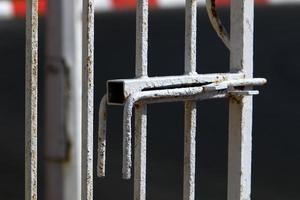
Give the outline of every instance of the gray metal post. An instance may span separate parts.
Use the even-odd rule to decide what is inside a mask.
[[[82,49],[81,36],[81,22],[82,5],[80,0],[54,0],[48,2],[47,31],[47,45],[46,54],[47,58],[46,73],[46,146],[46,200],[79,200],[81,193],[81,186],[80,182],[81,178],[80,168],[81,156],[81,75],[81,53]]]
[[[240,97],[232,96],[229,101],[229,142],[228,165],[228,200],[250,200],[251,186],[251,162],[252,140],[252,97],[248,96]],[[252,78],[253,74],[253,44],[254,0],[231,0],[231,26],[230,49],[231,53],[230,60],[230,66],[231,72],[242,72],[245,74],[245,78]]]

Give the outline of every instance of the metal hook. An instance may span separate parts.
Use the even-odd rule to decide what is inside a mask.
[[[230,49],[230,36],[227,31],[225,27],[223,25],[220,19],[216,9],[216,5],[215,0],[206,0],[206,7],[210,21],[214,29],[217,33],[218,35],[221,39],[227,48]]]

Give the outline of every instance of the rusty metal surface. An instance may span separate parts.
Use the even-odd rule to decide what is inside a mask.
[[[99,108],[99,114],[98,133],[98,147],[97,151],[98,151],[97,170],[97,176],[99,177],[103,177],[105,176],[105,172],[106,152],[106,136],[107,116],[107,95],[104,95],[101,100]]]
[[[228,49],[230,49],[230,37],[219,16],[216,8],[216,4],[215,0],[206,0],[206,7],[209,18],[210,21],[214,29],[220,38]]]
[[[25,104],[25,200],[37,200],[37,188],[38,184],[37,179],[37,154],[38,146],[37,148],[38,124],[38,117],[37,113],[38,109],[38,0],[28,0],[26,5],[27,9],[26,18],[26,79],[25,93],[26,91]]]
[[[165,89],[188,87],[200,86],[204,84],[223,81],[226,80],[231,80],[244,78],[244,73],[216,73],[214,74],[196,74],[176,76],[149,77],[142,78],[128,79],[123,79],[111,80],[107,81],[108,103],[113,105],[115,104],[119,105],[124,103],[126,99],[132,94],[138,92],[150,90]]]
[[[234,87],[244,86],[244,83],[249,86],[262,85],[266,83],[266,79],[257,78],[252,80],[245,80],[243,83],[243,80],[237,81],[228,81],[223,83],[219,83],[224,87],[221,88],[213,86],[217,89],[214,90],[211,85],[204,86],[200,87],[184,88],[163,90],[159,90],[139,92],[132,95],[128,98],[124,106],[123,119],[123,131],[127,141],[131,141],[132,130],[131,125],[132,111],[136,103],[143,103],[147,104],[156,103],[175,102],[182,101],[196,101],[208,99],[213,98],[224,98],[229,96],[234,93],[236,95]],[[239,95],[255,95],[256,93],[251,92],[247,91],[242,92],[240,91]],[[126,162],[129,162],[130,153],[126,153],[124,158]],[[126,166],[130,166],[132,164],[128,163]],[[104,121],[100,123],[105,123]],[[226,85],[226,87],[223,86]]]
[[[81,168],[82,172],[82,178],[81,182],[82,186],[82,200],[93,200],[93,127],[94,119],[93,121],[94,107],[94,43],[94,0],[83,0],[83,10],[82,21],[83,25],[82,40],[83,45],[82,48],[82,63],[83,61],[82,70],[82,164]]]

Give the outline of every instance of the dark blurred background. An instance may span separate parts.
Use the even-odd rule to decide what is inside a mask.
[[[299,134],[300,126],[300,93],[298,92],[300,76],[300,11],[300,6],[270,6],[266,7],[256,7],[255,18],[255,77],[267,77],[269,83],[260,89],[262,93],[254,98],[252,200],[299,200],[300,156]],[[0,199],[18,200],[24,198],[24,106],[25,20],[20,20],[0,21],[0,55],[1,60],[0,87],[1,94],[0,105],[0,128],[1,132],[0,147]],[[183,103],[178,103],[149,105],[148,133],[147,182],[147,199],[164,200],[168,199],[177,200],[182,199],[183,153]],[[228,112],[227,100],[214,100],[198,103],[196,198],[204,200],[225,200],[227,183],[227,134]],[[96,14],[95,55],[95,104],[97,110],[102,96],[105,92],[105,81],[109,79],[134,77],[135,45],[135,12],[117,12],[117,13]],[[177,10],[151,10],[149,20],[149,72],[150,76],[182,74],[184,62],[184,9]],[[108,129],[107,177],[103,179],[95,178],[94,191],[96,200],[133,199],[132,187],[133,182],[121,180],[122,150],[122,107],[109,107]],[[227,72],[229,67],[229,52],[217,37],[210,24],[204,7],[198,10],[198,57],[197,64],[199,73]],[[44,106],[45,24],[42,18],[40,30],[40,89],[39,114],[40,118],[39,139],[39,196],[43,200],[44,188],[43,142],[44,130]],[[228,23],[229,10],[225,8],[219,10],[224,21]],[[97,127],[95,122],[95,143]],[[95,114],[96,122],[99,117]]]

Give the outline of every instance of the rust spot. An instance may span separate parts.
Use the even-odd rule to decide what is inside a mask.
[[[107,118],[107,114],[106,111],[103,115],[104,120],[108,119]]]
[[[135,104],[135,108],[138,109],[140,108],[140,104]]]
[[[240,104],[242,103],[242,97],[241,96],[237,96],[235,95],[229,94],[229,100],[231,103]]]
[[[214,17],[217,18],[218,14],[217,16],[216,8],[216,5],[215,0],[212,0],[211,3],[211,12]]]

